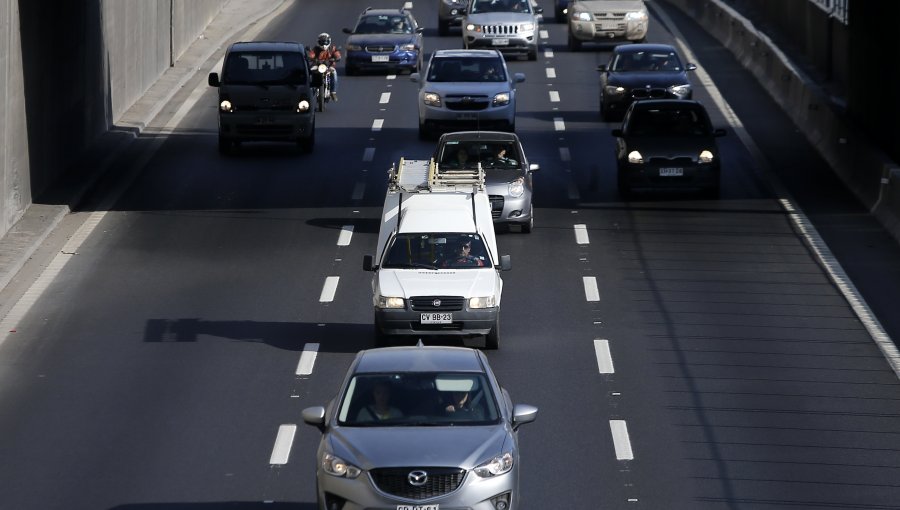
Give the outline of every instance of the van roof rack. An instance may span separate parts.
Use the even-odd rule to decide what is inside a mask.
[[[475,168],[457,169],[442,169],[433,159],[425,160],[408,160],[401,158],[398,165],[392,165],[389,171],[389,191],[422,192],[450,191],[477,192],[485,190],[485,174],[480,162]]]

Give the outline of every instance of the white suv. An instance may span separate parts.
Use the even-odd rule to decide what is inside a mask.
[[[507,53],[525,54],[529,60],[536,60],[538,45],[537,31],[540,16],[543,11],[541,7],[533,6],[531,0],[471,0],[462,24],[463,44],[465,48],[494,48]]]

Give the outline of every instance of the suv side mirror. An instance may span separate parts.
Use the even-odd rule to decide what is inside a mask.
[[[539,6],[535,6],[537,7],[534,7],[534,12],[537,14],[542,14],[543,12],[543,7]]]
[[[220,82],[219,78],[218,73],[214,72],[210,72],[208,76],[208,82],[209,86],[215,87],[219,87],[220,86]]]
[[[366,271],[373,271],[374,269],[374,265],[373,256],[371,255],[364,255],[363,260],[363,270]]]
[[[605,72],[607,69],[605,64],[601,64],[597,66],[596,70],[599,72]]]
[[[500,270],[503,271],[507,271],[511,269],[511,260],[510,255],[501,255],[500,260]]]

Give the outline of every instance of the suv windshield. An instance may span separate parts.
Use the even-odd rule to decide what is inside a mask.
[[[431,82],[502,82],[507,80],[501,60],[493,58],[449,57],[433,58],[429,67],[427,80]]]
[[[476,234],[460,233],[411,233],[407,234],[399,234],[395,237],[386,251],[382,268],[423,268],[428,269],[451,268],[461,269],[470,268],[490,267],[491,264],[485,244],[481,237]]]
[[[500,12],[510,12],[531,13],[531,8],[529,4],[529,0],[476,0],[472,5],[469,12],[473,14],[481,13]]]
[[[272,85],[301,85],[306,83],[306,56],[299,52],[231,52],[225,64],[223,72],[223,82],[230,84]]]
[[[412,27],[406,16],[398,15],[369,15],[361,17],[357,25],[354,30],[354,34],[409,34],[413,33]]]
[[[339,407],[338,423],[345,426],[449,426],[484,425],[497,423],[499,416],[497,402],[483,373],[431,372],[402,372],[396,373],[362,374],[353,376]]]

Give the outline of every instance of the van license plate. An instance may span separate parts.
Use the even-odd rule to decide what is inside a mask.
[[[659,170],[659,176],[683,176],[683,168],[677,167],[661,167]]]
[[[421,313],[420,318],[421,324],[447,324],[452,323],[452,313]],[[413,506],[408,508],[414,508]]]
[[[371,58],[373,63],[374,62],[388,62],[389,60],[389,55],[373,55]]]
[[[492,39],[492,45],[495,46],[505,46],[509,45],[509,39],[507,38],[496,38]]]
[[[432,504],[430,505],[397,505],[397,510],[439,510],[439,504]]]

